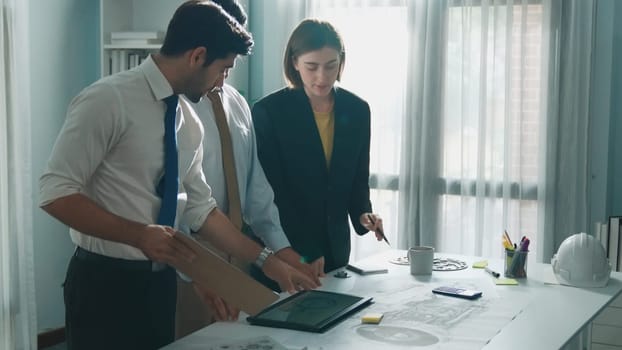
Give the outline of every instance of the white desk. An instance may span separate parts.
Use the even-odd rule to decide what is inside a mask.
[[[622,273],[614,272],[605,288],[583,289],[544,283],[555,280],[550,265],[528,262],[528,279],[521,279],[519,286],[495,286],[492,282],[492,277],[481,269],[474,269],[470,267],[474,261],[484,260],[480,258],[437,253],[436,257],[446,257],[464,260],[470,266],[466,270],[447,272],[434,271],[431,276],[417,277],[410,275],[408,266],[395,265],[387,261],[406,254],[401,251],[388,251],[367,260],[389,267],[389,274],[362,276],[350,273],[352,277],[345,279],[337,279],[330,274],[323,280],[321,289],[374,297],[375,304],[363,310],[323,334],[318,334],[281,329],[252,326],[245,321],[245,315],[241,315],[239,322],[218,322],[177,341],[164,349],[172,350],[205,349],[207,344],[219,343],[225,340],[244,339],[258,336],[267,335],[292,349],[301,349],[306,346],[310,349],[357,349],[371,347],[386,349],[403,349],[414,346],[375,340],[363,339],[353,331],[358,325],[361,314],[367,311],[383,311],[384,302],[393,299],[389,294],[370,292],[389,285],[396,287],[401,283],[415,287],[397,291],[402,297],[411,290],[417,293],[432,296],[428,291],[433,287],[441,284],[454,285],[467,284],[480,286],[485,293],[478,302],[494,307],[501,305],[516,305],[519,310],[511,311],[515,318],[492,317],[492,321],[501,320],[494,325],[468,320],[473,314],[460,315],[461,320],[451,322],[472,322],[470,330],[479,343],[476,348],[491,349],[559,349],[564,347],[589,325],[593,318],[617,296],[622,292]],[[439,343],[422,347],[428,349],[457,347],[442,337]],[[495,271],[502,272],[502,261],[498,259],[488,259],[489,264]],[[493,334],[479,334],[486,328],[489,333],[491,328],[498,327]],[[383,320],[379,326],[391,327],[391,322]],[[489,344],[481,344],[482,337],[486,337]],[[450,298],[457,302],[473,302]],[[412,328],[426,330],[425,326]],[[465,330],[460,333],[463,340]],[[365,294],[356,292],[365,290]],[[482,317],[490,317],[484,313]],[[505,310],[505,317],[509,311]]]

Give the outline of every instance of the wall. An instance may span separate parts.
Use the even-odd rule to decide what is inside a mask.
[[[98,13],[99,9],[97,0],[62,0],[48,1],[30,0],[30,35],[31,69],[32,155],[34,210],[33,224],[34,234],[35,276],[38,331],[64,326],[64,310],[61,285],[64,279],[66,266],[74,247],[70,240],[67,228],[38,208],[38,179],[44,168],[51,149],[64,120],[67,106],[71,99],[75,95],[84,87],[96,79],[99,71],[97,58],[98,40]]]
[[[248,101],[252,108],[254,102],[268,93],[276,90],[284,86],[283,72],[282,65],[284,48],[291,32],[304,17],[304,0],[251,0],[249,4],[249,27],[254,36],[255,44],[250,61],[250,92],[248,96]]]
[[[610,112],[611,118],[610,123],[609,146],[609,174],[608,199],[609,215],[622,215],[622,136],[622,100],[622,67],[619,62],[622,62],[622,2],[618,1],[614,1],[614,23],[613,27],[612,62],[613,62],[611,74],[611,105]]]

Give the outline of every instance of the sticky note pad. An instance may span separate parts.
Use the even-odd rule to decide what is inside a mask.
[[[473,263],[472,267],[475,268],[484,268],[488,266],[488,261],[486,260],[482,260],[484,261],[478,261]]]
[[[363,314],[361,321],[362,323],[367,324],[376,324],[380,323],[381,319],[383,318],[383,314],[381,313],[368,313],[364,315]]]
[[[493,279],[494,283],[497,285],[518,285],[518,281],[516,279],[508,278],[500,278],[496,279]]]

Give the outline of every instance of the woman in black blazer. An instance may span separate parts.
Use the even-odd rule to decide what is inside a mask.
[[[293,248],[312,264],[320,276],[329,271],[347,265],[350,252],[350,231],[348,223],[348,215],[356,232],[361,236],[371,230],[375,231],[378,240],[382,240],[382,219],[372,212],[369,190],[370,113],[369,104],[354,94],[333,84],[340,78],[345,59],[345,52],[341,38],[332,25],[323,21],[307,19],[300,23],[291,35],[285,52],[284,63],[285,77],[290,85],[255,102],[252,112],[257,138],[259,159],[275,194],[275,202],[278,207],[281,222]]]

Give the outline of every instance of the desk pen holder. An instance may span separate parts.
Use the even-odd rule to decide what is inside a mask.
[[[521,251],[505,249],[504,272],[504,276],[510,278],[523,278],[527,277],[527,265],[528,251]]]

